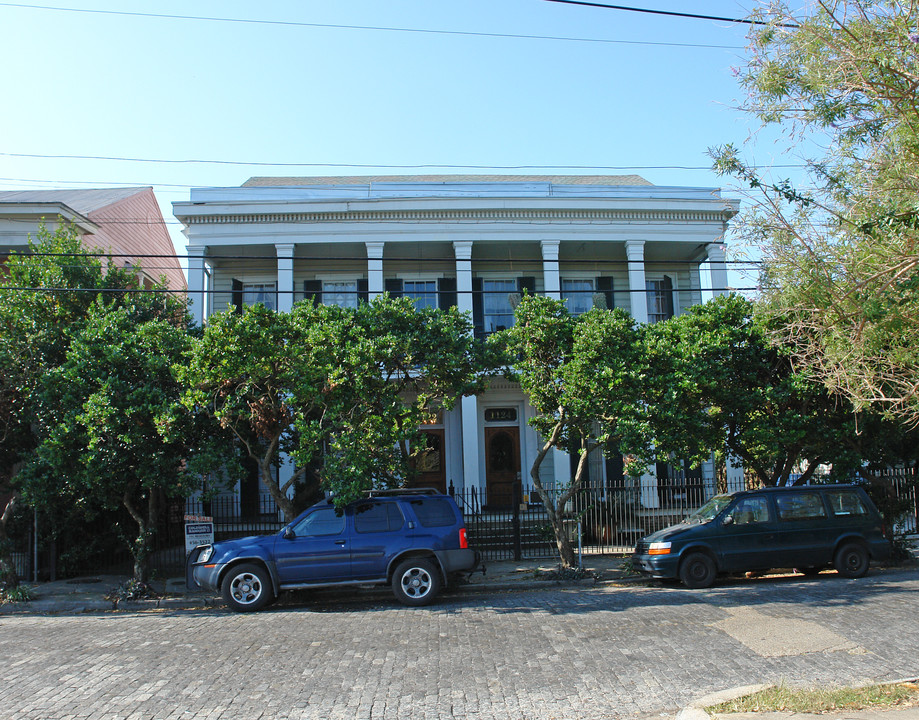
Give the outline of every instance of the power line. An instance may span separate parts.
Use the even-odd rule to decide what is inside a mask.
[[[187,159],[147,158],[112,156],[74,155],[65,154],[57,155],[26,153],[0,152],[0,156],[24,158],[66,160],[83,160],[128,162],[162,164],[206,164],[257,167],[294,167],[315,168],[319,167],[373,169],[446,169],[469,170],[611,170],[619,171],[630,170],[712,170],[712,165],[622,165],[618,166],[584,165],[482,165],[468,164],[464,165],[429,163],[421,164],[330,163],[326,162],[276,162],[200,159]],[[765,166],[771,168],[799,168],[806,167],[804,163]],[[162,185],[170,187],[196,187],[181,185]],[[41,182],[36,180],[21,180],[28,182]],[[757,170],[764,166],[751,166]],[[15,180],[7,178],[0,178],[0,180]]]
[[[0,6],[36,10],[162,19],[185,20],[290,27],[376,31],[495,38],[502,38],[612,44],[659,46],[717,49],[742,50],[742,46],[626,40],[540,35],[441,30],[414,28],[315,23],[292,21],[233,18],[213,16],[199,16],[91,9],[61,7],[13,3],[0,3]]]
[[[615,10],[636,12],[638,13],[694,19],[700,19],[740,24],[761,25],[769,25],[768,21],[745,18],[735,18],[671,11],[625,6],[604,4],[582,0],[545,0],[550,2]],[[799,24],[787,23],[776,23],[778,27],[799,28]]]

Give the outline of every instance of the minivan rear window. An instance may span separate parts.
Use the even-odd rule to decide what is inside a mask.
[[[807,493],[803,492],[778,495],[775,498],[779,519],[783,521],[790,521],[814,518],[826,517],[826,511],[822,499],[818,493]]]
[[[837,491],[831,491],[826,494],[832,511],[835,516],[847,516],[868,515],[867,509],[856,491],[850,490],[841,490]]]
[[[411,501],[412,508],[422,526],[429,527],[442,527],[456,524],[456,517],[451,502],[444,498],[418,498]]]

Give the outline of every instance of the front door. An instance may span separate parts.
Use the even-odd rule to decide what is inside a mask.
[[[518,427],[486,427],[484,433],[486,460],[485,464],[486,478],[487,506],[494,508],[508,508],[513,505],[516,489],[518,499],[520,495],[520,444]]]
[[[425,448],[415,457],[415,476],[409,487],[433,488],[444,494],[447,492],[446,477],[446,470],[444,462],[444,429],[429,429],[421,431],[421,438]]]

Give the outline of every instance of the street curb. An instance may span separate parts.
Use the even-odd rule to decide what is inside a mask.
[[[766,689],[773,686],[772,684],[753,684],[729,689],[708,694],[694,701],[680,711],[676,716],[675,720],[708,720],[712,717],[704,708],[737,699]]]

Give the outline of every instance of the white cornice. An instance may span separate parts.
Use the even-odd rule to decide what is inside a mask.
[[[441,222],[464,223],[487,222],[551,222],[560,223],[583,222],[606,223],[640,222],[719,223],[729,220],[737,210],[726,202],[722,207],[710,210],[646,209],[619,210],[585,209],[562,210],[558,209],[499,209],[371,210],[317,212],[256,212],[240,213],[228,212],[192,214],[175,213],[186,225],[237,224],[286,224],[290,223],[309,224],[351,222]]]

